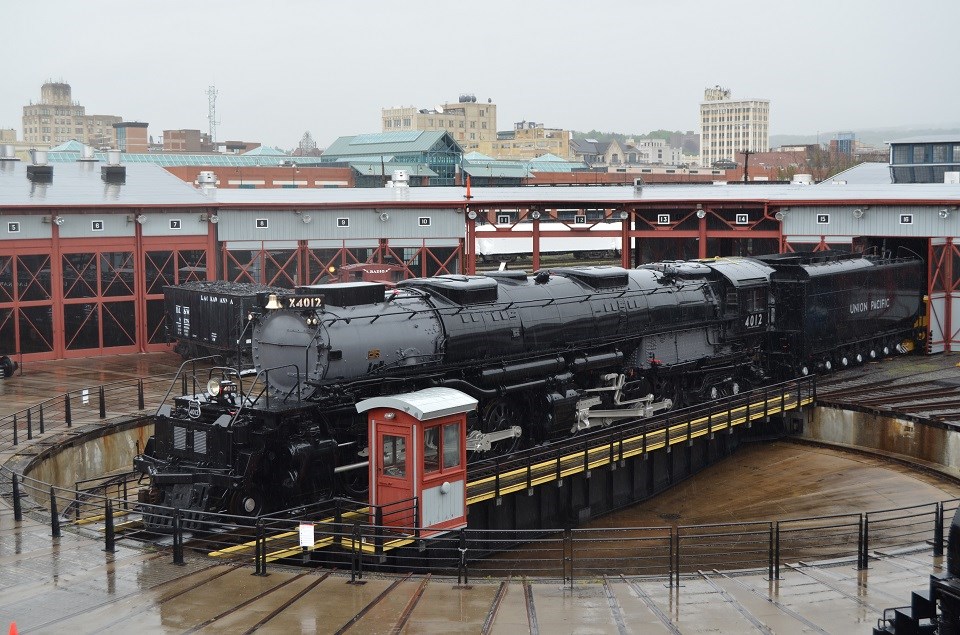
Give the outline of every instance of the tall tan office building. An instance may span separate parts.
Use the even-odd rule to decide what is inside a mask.
[[[419,109],[415,107],[382,108],[382,132],[397,132],[410,130],[445,131],[467,152],[478,150],[483,142],[491,142],[497,139],[496,112],[496,105],[490,100],[480,103],[474,95],[461,95],[457,103],[446,103],[431,109]]]
[[[700,105],[700,127],[701,131],[700,162],[701,166],[709,166],[718,161],[743,162],[742,151],[761,152],[769,151],[769,100],[761,99],[731,99],[731,90],[717,86],[704,90],[704,100]]]
[[[24,105],[22,121],[24,142],[54,146],[74,139],[95,148],[116,148],[117,139],[114,124],[122,122],[122,117],[111,115],[86,115],[84,106],[72,100],[70,84],[61,82],[48,82],[42,85],[40,103]]]
[[[482,142],[477,151],[497,159],[532,159],[547,154],[551,154],[564,159],[571,159],[570,142],[571,133],[567,130],[547,128],[541,123],[522,121],[514,124],[514,131],[501,131],[492,143]]]

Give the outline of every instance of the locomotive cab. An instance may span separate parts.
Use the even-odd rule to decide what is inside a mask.
[[[716,273],[721,289],[721,314],[727,325],[727,336],[735,338],[753,338],[759,341],[764,337],[770,320],[768,301],[770,285],[769,280],[773,269],[755,260],[746,258],[725,258],[700,261]]]

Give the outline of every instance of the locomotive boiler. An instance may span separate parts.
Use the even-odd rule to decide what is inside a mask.
[[[765,338],[767,281],[771,268],[753,260],[706,263],[668,263],[630,271],[617,267],[575,267],[554,269],[529,276],[521,272],[501,272],[484,276],[446,276],[402,281],[392,291],[379,284],[342,284],[302,287],[289,296],[278,295],[254,321],[252,355],[257,370],[273,369],[266,380],[274,394],[315,401],[331,427],[346,438],[363,436],[365,429],[355,411],[355,403],[373,395],[401,393],[432,385],[454,387],[480,401],[479,416],[467,442],[471,450],[511,451],[521,443],[537,443],[618,419],[647,416],[687,400],[696,401],[735,391],[763,376],[757,355]]]

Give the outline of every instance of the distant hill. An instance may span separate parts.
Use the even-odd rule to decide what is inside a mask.
[[[843,132],[854,132],[858,141],[865,144],[876,146],[881,146],[886,142],[908,137],[932,135],[955,135],[960,137],[960,125],[934,128],[919,128],[910,126],[853,130],[847,130]],[[788,135],[770,135],[770,145],[774,148],[784,145],[814,144],[819,140],[820,144],[825,144],[836,137],[838,131],[827,131],[819,133]]]
[[[960,138],[960,124],[937,127],[914,127],[908,126],[852,130],[845,130],[841,132],[853,132],[858,142],[868,145],[882,148],[886,142],[909,137],[933,135],[954,135]],[[588,132],[573,131],[573,139],[592,139],[598,141],[610,141],[615,139],[622,143],[630,138],[637,139],[662,138],[669,142],[685,135],[680,131],[657,130],[646,133],[630,134],[592,130]],[[783,134],[770,136],[770,147],[775,148],[785,145],[803,145],[819,143],[825,145],[835,138],[840,131],[822,131],[818,133],[802,134]],[[693,153],[697,151],[694,142],[689,149],[684,143],[684,151]]]
[[[637,140],[658,138],[663,139],[669,142],[672,135],[680,135],[685,134],[681,131],[655,130],[648,133],[636,133],[632,134],[611,132],[601,132],[596,130],[592,130],[588,132],[572,131],[573,139],[591,139],[602,142],[616,140],[622,144],[628,139],[632,138]]]

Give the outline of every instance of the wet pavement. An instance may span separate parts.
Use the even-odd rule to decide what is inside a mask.
[[[361,585],[350,584],[348,574],[271,566],[267,577],[255,576],[253,567],[221,564],[188,555],[185,566],[174,566],[169,552],[118,541],[116,554],[103,552],[103,544],[65,529],[61,538],[52,539],[50,527],[27,518],[18,524],[5,500],[0,505],[0,629],[15,621],[20,633],[47,632],[239,633],[243,632],[394,633],[621,633],[868,632],[886,608],[908,604],[911,591],[923,588],[943,563],[926,543],[896,555],[872,551],[869,570],[857,571],[855,557],[841,562],[792,564],[782,569],[780,579],[769,581],[765,569],[736,575],[709,570],[685,576],[672,587],[665,578],[592,577],[565,584],[557,580],[514,578],[504,581],[473,577],[465,589],[452,580],[433,577],[365,577]],[[594,526],[653,526],[781,518],[886,508],[957,497],[960,485],[861,453],[786,442],[749,446],[653,500],[601,519]],[[136,373],[173,372],[180,360],[171,355],[154,359],[106,359],[31,364],[23,375],[36,378],[36,386],[17,385],[16,377],[4,381],[0,417],[46,391],[70,389],[73,370],[85,374],[82,381]]]
[[[773,583],[761,574],[733,575],[709,571],[681,578],[679,586],[669,586],[664,579],[598,579],[567,585],[552,580],[474,580],[466,587],[459,587],[455,580],[410,577],[366,578],[363,585],[353,585],[344,573],[274,568],[266,577],[252,576],[252,569],[188,559],[186,567],[173,566],[166,555],[125,547],[108,556],[87,541],[67,535],[51,542],[44,527],[24,527],[20,552],[12,547],[10,525],[4,521],[0,610],[0,625],[16,620],[20,632],[240,633],[244,632],[365,633],[620,633],[867,632],[885,608],[905,604],[911,591],[921,588],[938,564],[927,552],[874,559],[868,571],[857,571],[853,563],[789,568]]]
[[[28,362],[22,364],[12,377],[0,380],[0,417],[25,409],[51,397],[84,387],[94,389],[99,386],[138,378],[157,377],[168,377],[172,379],[183,360],[177,355],[170,353],[153,353],[109,356],[50,361]],[[169,382],[158,382],[155,390],[150,396],[155,395],[154,403],[161,398],[169,386]]]
[[[691,525],[696,524],[774,520],[898,508],[960,497],[960,483],[873,455],[854,451],[785,441],[746,445],[722,462],[709,467],[690,480],[678,484],[653,499],[610,514],[586,526],[603,527],[634,526],[657,526],[667,523]]]

